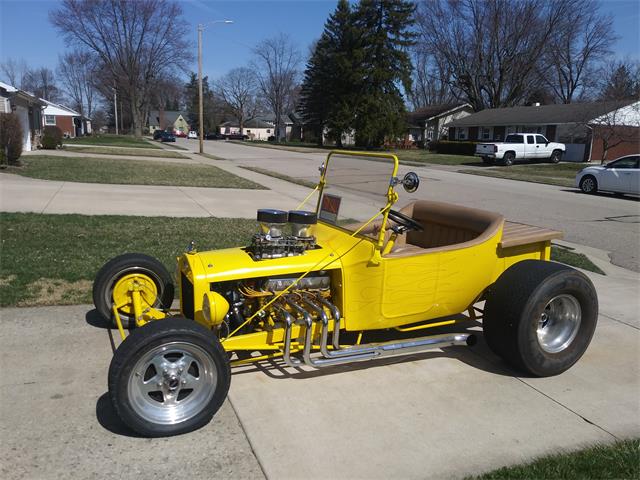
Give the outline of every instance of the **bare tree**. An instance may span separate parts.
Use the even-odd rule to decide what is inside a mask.
[[[412,87],[408,94],[411,105],[414,110],[431,105],[451,103],[457,99],[449,82],[451,74],[446,65],[438,65],[434,57],[420,49],[415,49],[412,53],[413,68],[412,77]]]
[[[95,86],[96,78],[96,59],[90,52],[77,49],[67,53],[59,57],[57,72],[59,77],[64,79],[65,91],[74,104],[75,108],[83,115],[91,118],[95,104],[97,91]]]
[[[60,7],[50,13],[50,21],[65,37],[68,42],[85,48],[96,54],[117,84],[118,89],[128,101],[133,130],[136,136],[141,137],[149,100],[149,95],[156,79],[181,67],[191,58],[184,35],[188,25],[182,19],[182,10],[178,3],[165,0],[144,0],[130,1],[108,0],[95,1],[85,0],[63,0]]]
[[[447,69],[452,73],[448,81],[452,88],[459,91],[475,110],[516,105],[526,99],[529,93],[539,82],[538,70],[541,56],[551,37],[564,18],[571,15],[567,2],[550,2],[543,0],[522,0],[515,2],[504,0],[435,0],[418,4],[416,19],[420,37],[419,46],[432,55],[440,67]]]
[[[259,108],[259,104],[257,96],[257,84],[255,72],[249,68],[243,67],[239,67],[231,70],[217,82],[215,89],[224,102],[226,107],[239,123],[240,134],[244,134],[244,123],[255,118]]]
[[[543,79],[552,90],[557,99],[563,103],[571,103],[574,99],[588,95],[589,91],[595,89],[594,75],[597,64],[605,58],[610,52],[611,47],[617,38],[614,33],[612,17],[600,13],[598,3],[592,0],[556,0],[557,3],[565,3],[564,9],[573,13],[569,16],[561,18],[550,38],[549,43],[545,50],[546,54],[544,60],[540,66]]]
[[[282,119],[288,112],[293,110],[296,93],[296,86],[299,73],[300,54],[290,38],[283,33],[263,41],[254,48],[256,77],[259,87],[275,117],[276,140],[280,141],[282,137]]]
[[[25,80],[29,72],[29,68],[24,59],[18,59],[9,58],[0,64],[0,71],[6,80],[13,86],[21,89],[26,88]]]
[[[34,70],[29,70],[23,82],[24,84],[23,88],[33,93],[37,96],[51,102],[56,102],[60,100],[60,90],[57,85],[54,73],[51,69],[44,67],[33,69]]]

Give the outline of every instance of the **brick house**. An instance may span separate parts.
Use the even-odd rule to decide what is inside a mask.
[[[639,116],[631,114],[637,110],[640,103],[636,100],[619,101],[523,106],[483,110],[467,117],[450,122],[445,125],[449,131],[449,139],[463,141],[503,141],[509,133],[529,132],[543,134],[548,140],[567,144],[567,152],[563,158],[568,161],[580,161],[601,160],[602,145],[598,143],[605,127],[613,136],[617,134],[629,139],[616,145],[615,150],[610,149],[608,159],[623,155],[629,149],[639,152],[638,143],[633,141],[633,135],[629,136],[629,131],[637,133],[640,128]],[[627,115],[618,114],[627,110]]]
[[[91,132],[86,132],[86,124],[81,114],[65,106],[42,99],[40,99],[45,105],[43,112],[43,127],[50,126],[57,126],[62,132],[65,137],[73,138],[77,136],[81,136]]]

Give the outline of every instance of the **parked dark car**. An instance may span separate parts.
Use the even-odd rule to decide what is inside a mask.
[[[174,134],[170,132],[165,131],[164,130],[159,138],[161,142],[176,142],[176,138]]]
[[[219,133],[213,132],[209,133],[207,133],[204,138],[207,140],[223,140],[226,138],[225,135]]]
[[[246,140],[249,138],[248,135],[238,134],[230,134],[225,136],[229,140]]]
[[[159,130],[155,130],[153,134],[153,139],[155,140],[159,140],[163,133],[165,133],[165,131],[163,130],[157,129]]]

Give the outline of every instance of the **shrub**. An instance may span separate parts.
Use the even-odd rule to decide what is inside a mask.
[[[0,113],[0,164],[7,165],[5,164],[13,165],[18,163],[18,160],[22,153],[23,143],[23,130],[18,117],[15,113]]]
[[[444,141],[440,140],[442,141],[430,142],[429,147],[430,150],[434,150],[440,154],[447,154],[464,155],[473,156],[475,152],[476,142],[460,141]]]
[[[42,140],[42,145],[43,149],[55,150],[58,146],[62,146],[63,133],[62,133],[61,129],[55,126],[48,126],[44,128],[44,134]]]

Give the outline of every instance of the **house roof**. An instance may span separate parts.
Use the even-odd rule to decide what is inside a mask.
[[[522,106],[503,108],[487,109],[449,123],[444,126],[451,127],[494,126],[523,125],[557,124],[578,123],[586,123],[605,114],[630,104],[633,100],[619,101],[543,105],[539,106]]]
[[[43,101],[31,93],[17,88],[4,82],[0,82],[0,90],[9,95],[14,96],[21,97],[26,100],[34,103],[41,106],[45,105],[44,101]]]
[[[243,128],[268,128],[266,129],[274,128],[274,124],[270,122],[259,119],[252,119],[245,122]],[[239,123],[234,120],[232,121],[226,121],[219,125],[222,127],[234,127],[239,128]]]
[[[176,111],[167,111],[169,110],[162,111],[154,110],[149,112],[149,125],[155,125],[160,123],[161,116],[164,121],[172,124],[181,116],[186,120],[188,115],[184,112]]]
[[[66,116],[76,116],[80,117],[81,115],[80,113],[65,106],[51,102],[41,98],[40,100],[45,104],[44,113],[45,115]]]
[[[470,108],[470,105],[466,103],[448,103],[446,104],[438,104],[426,106],[409,113],[407,119],[410,124],[417,124],[425,122],[444,115],[461,108]]]

